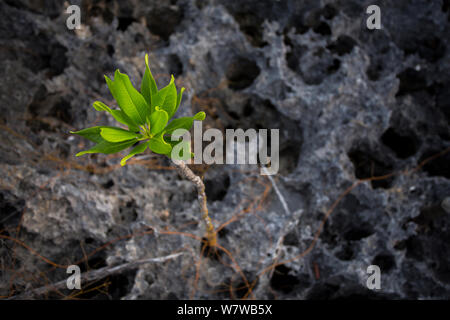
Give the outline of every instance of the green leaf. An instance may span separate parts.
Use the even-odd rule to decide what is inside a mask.
[[[93,107],[98,111],[106,111],[110,113],[111,113],[111,110],[107,105],[100,101],[96,101],[93,103]]]
[[[172,151],[172,147],[171,145],[164,141],[163,136],[164,135],[160,134],[155,137],[149,140],[148,143],[149,148],[154,152],[160,154],[168,154]]]
[[[148,62],[148,54],[145,58],[146,67],[141,84],[140,92],[134,88],[128,76],[116,69],[113,81],[105,75],[107,84],[120,109],[113,110],[105,104],[99,101],[94,102],[94,108],[98,111],[105,111],[111,114],[117,122],[128,126],[129,130],[106,126],[99,126],[85,129],[71,133],[79,135],[96,143],[91,149],[79,152],[77,156],[92,153],[103,153],[107,154],[116,153],[132,146],[142,139],[143,135],[139,132],[140,128],[149,127],[151,139],[135,147],[121,161],[122,166],[126,164],[127,160],[137,154],[145,151],[147,147],[156,153],[171,157],[174,146],[179,154],[173,157],[186,158],[194,155],[190,151],[190,141],[165,141],[165,135],[170,136],[177,129],[190,130],[195,120],[203,121],[207,115],[203,112],[199,112],[195,116],[176,119],[167,125],[168,121],[177,111],[180,105],[185,88],[181,88],[177,95],[174,77],[172,76],[169,84],[160,90],[158,90],[155,80],[150,70]]]
[[[174,114],[177,101],[177,93],[176,88],[174,82],[174,78],[172,74],[170,82],[167,86],[163,88],[155,95],[155,99],[153,99],[152,104],[152,114],[157,106],[166,111],[170,119]]]
[[[161,111],[159,107],[156,107],[155,111],[151,114],[150,119],[150,134],[155,135],[159,133],[163,130],[167,123],[169,118],[167,112],[163,110],[162,109]]]
[[[177,111],[181,102],[182,97],[183,93],[185,90],[185,89],[183,86],[180,90],[180,92],[177,97],[177,100],[175,108],[173,114],[174,115]]]
[[[121,159],[120,163],[122,167],[123,166],[126,164],[127,160],[137,154],[142,153],[145,151],[148,146],[148,144],[147,143],[143,143],[141,144],[140,144],[131,150],[131,151],[128,155]]]
[[[182,117],[173,120],[168,124],[164,131],[169,134],[170,134],[177,129],[184,128],[182,129],[190,130],[193,124],[193,117]]]
[[[70,133],[79,135],[91,141],[98,143],[103,141],[105,140],[101,137],[100,132],[102,127],[98,126],[93,127],[84,129],[83,129],[79,131],[70,131]]]
[[[196,120],[203,121],[206,117],[206,113],[202,111],[199,112],[193,117],[195,121]]]
[[[99,143],[92,148],[88,150],[80,152],[76,154],[77,157],[85,154],[94,153],[100,153],[109,154],[116,153],[125,149],[133,145],[133,144],[137,141],[133,139],[133,140],[124,141],[115,143],[106,141],[104,140]]]
[[[111,113],[116,120],[121,123],[130,121],[130,124],[125,123],[128,127],[130,131],[134,132],[138,132],[140,131],[139,127],[135,124],[133,122],[122,110],[112,110],[112,112]],[[118,120],[118,119],[122,119],[123,121],[123,122]]]
[[[150,111],[148,106],[144,98],[133,86],[127,75],[121,74],[119,70],[116,70],[114,78],[114,82],[106,76],[105,77],[106,81],[111,92],[113,96],[119,105],[122,111],[135,123],[139,125],[144,124],[147,115]]]
[[[138,134],[119,128],[109,127],[105,128],[101,128],[101,130],[100,134],[103,139],[110,142],[119,142],[133,139],[137,139],[138,135]]]
[[[145,57],[146,68],[141,83],[141,92],[146,101],[149,106],[152,106],[152,98],[156,95],[158,91],[157,86],[149,67],[148,60],[148,54],[146,54]]]
[[[111,114],[114,118],[118,122],[128,126],[130,130],[135,131],[139,131],[139,129],[137,125],[121,110],[113,110],[107,106],[107,105],[100,101],[95,101],[93,105],[94,108],[98,111],[105,111]]]
[[[168,124],[164,131],[165,133],[170,134],[175,130],[178,129],[183,129],[190,130],[193,124],[194,119],[195,120],[199,120],[201,121],[205,119],[206,115],[203,111],[201,111],[194,116],[192,117],[183,117],[175,119]]]
[[[120,76],[125,87],[133,103],[136,107],[141,117],[141,120],[145,123],[146,116],[151,113],[150,112],[150,108],[145,99],[138,90],[135,89],[128,76],[128,75],[117,72]]]

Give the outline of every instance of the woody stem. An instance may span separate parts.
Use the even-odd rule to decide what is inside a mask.
[[[193,182],[196,187],[198,195],[198,199],[202,215],[202,218],[205,225],[206,231],[206,237],[208,246],[212,247],[216,246],[217,242],[216,233],[212,222],[208,214],[207,201],[205,190],[205,186],[203,182],[199,176],[195,175],[193,171],[186,165],[184,161],[180,160],[176,160],[172,159],[173,163],[177,166],[178,172],[185,178]]]

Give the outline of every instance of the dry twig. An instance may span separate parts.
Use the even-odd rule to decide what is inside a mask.
[[[81,279],[82,283],[90,282],[104,278],[112,275],[121,273],[127,270],[134,269],[141,265],[151,263],[159,263],[167,261],[175,258],[183,254],[183,252],[177,253],[162,257],[141,259],[125,263],[120,265],[114,266],[108,266],[95,270],[90,271],[80,274]],[[67,280],[61,280],[61,281],[48,285],[33,289],[19,295],[16,295],[8,298],[8,300],[12,300],[29,299],[38,296],[40,296],[50,291],[67,288]]]

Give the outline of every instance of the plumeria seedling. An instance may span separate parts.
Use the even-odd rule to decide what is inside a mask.
[[[116,69],[113,81],[105,75],[106,82],[112,95],[118,104],[119,109],[112,109],[101,101],[94,102],[93,107],[98,111],[105,111],[111,114],[116,121],[129,129],[107,126],[97,126],[70,133],[79,135],[96,143],[91,149],[77,153],[76,156],[92,153],[99,153],[110,154],[119,152],[139,143],[120,162],[123,167],[127,160],[137,154],[142,153],[148,148],[155,153],[166,155],[171,158],[172,148],[183,141],[171,141],[170,135],[177,129],[189,130],[192,126],[194,120],[205,120],[205,112],[200,112],[192,117],[183,117],[170,121],[178,109],[181,102],[184,87],[177,93],[173,75],[168,85],[159,90],[153,77],[148,64],[148,54],[145,58],[146,69],[141,82],[140,92],[134,88],[128,76]],[[178,157],[188,157],[182,154]]]

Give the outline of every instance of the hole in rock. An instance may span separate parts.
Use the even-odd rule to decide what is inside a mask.
[[[344,245],[343,243],[341,249],[337,251],[336,256],[339,259],[343,261],[347,261],[352,260],[355,254],[354,253],[353,246],[351,242],[346,242]]]
[[[182,10],[177,6],[171,6],[169,7],[158,7],[150,11],[147,17],[147,26],[151,33],[157,35],[166,41],[169,39],[170,35],[174,32],[176,28],[181,22],[183,18],[184,14]]]
[[[327,4],[322,8],[321,12],[323,17],[328,20],[333,19],[337,14],[337,10],[334,6],[330,4]]]
[[[117,29],[121,31],[126,31],[127,29],[132,23],[138,21],[132,17],[119,17],[118,20],[118,25]]]
[[[371,151],[371,150],[365,147],[361,147],[350,150],[348,155],[354,166],[355,172],[355,176],[359,179],[364,179],[374,177],[383,176],[392,173],[393,169],[393,166],[385,160],[381,160],[375,151]],[[394,177],[389,177],[385,179],[375,180],[371,181],[372,187],[375,188],[390,188],[392,184]]]
[[[342,35],[338,37],[336,41],[331,43],[327,47],[330,51],[339,55],[340,56],[350,53],[355,45],[356,45],[356,41],[350,37],[346,35]]]
[[[327,35],[331,35],[331,30],[329,26],[326,22],[320,22],[317,26],[313,28],[313,30],[314,32],[325,36]]]
[[[398,158],[405,159],[409,157],[414,155],[418,150],[420,144],[415,134],[411,132],[407,134],[402,134],[398,133],[396,129],[391,127],[382,134],[381,139],[382,143],[391,149],[395,153]]]
[[[273,289],[277,291],[280,291],[287,294],[293,291],[299,283],[299,281],[296,276],[290,275],[291,269],[284,265],[280,265],[275,268],[272,278],[271,277],[270,284]]]
[[[204,181],[205,187],[205,191],[207,198],[207,200],[212,202],[215,201],[222,201],[226,195],[230,186],[230,179],[227,173],[217,173],[210,177],[206,177]]]
[[[260,73],[260,69],[254,61],[248,59],[243,57],[240,57],[233,60],[228,66],[226,72],[226,77],[229,82],[229,88],[236,90],[241,90],[246,88],[250,86],[254,81]]]
[[[171,54],[168,58],[169,68],[169,73],[174,75],[174,77],[177,77],[183,74],[183,65],[179,57],[175,54]]]
[[[396,96],[400,96],[418,91],[426,89],[426,82],[425,75],[420,71],[411,68],[407,68],[407,69],[403,71],[397,75],[400,81],[399,89]]]
[[[395,268],[396,267],[396,263],[395,258],[394,256],[388,253],[381,253],[383,254],[379,254],[372,260],[372,264],[375,265],[379,266],[381,271],[384,272],[388,272]]]
[[[422,168],[423,171],[427,172],[429,176],[440,176],[445,178],[450,179],[450,152],[447,153],[427,162]],[[427,158],[435,156],[444,150],[444,148],[440,150],[434,150],[434,149],[424,152],[424,153],[418,162],[419,164]]]

